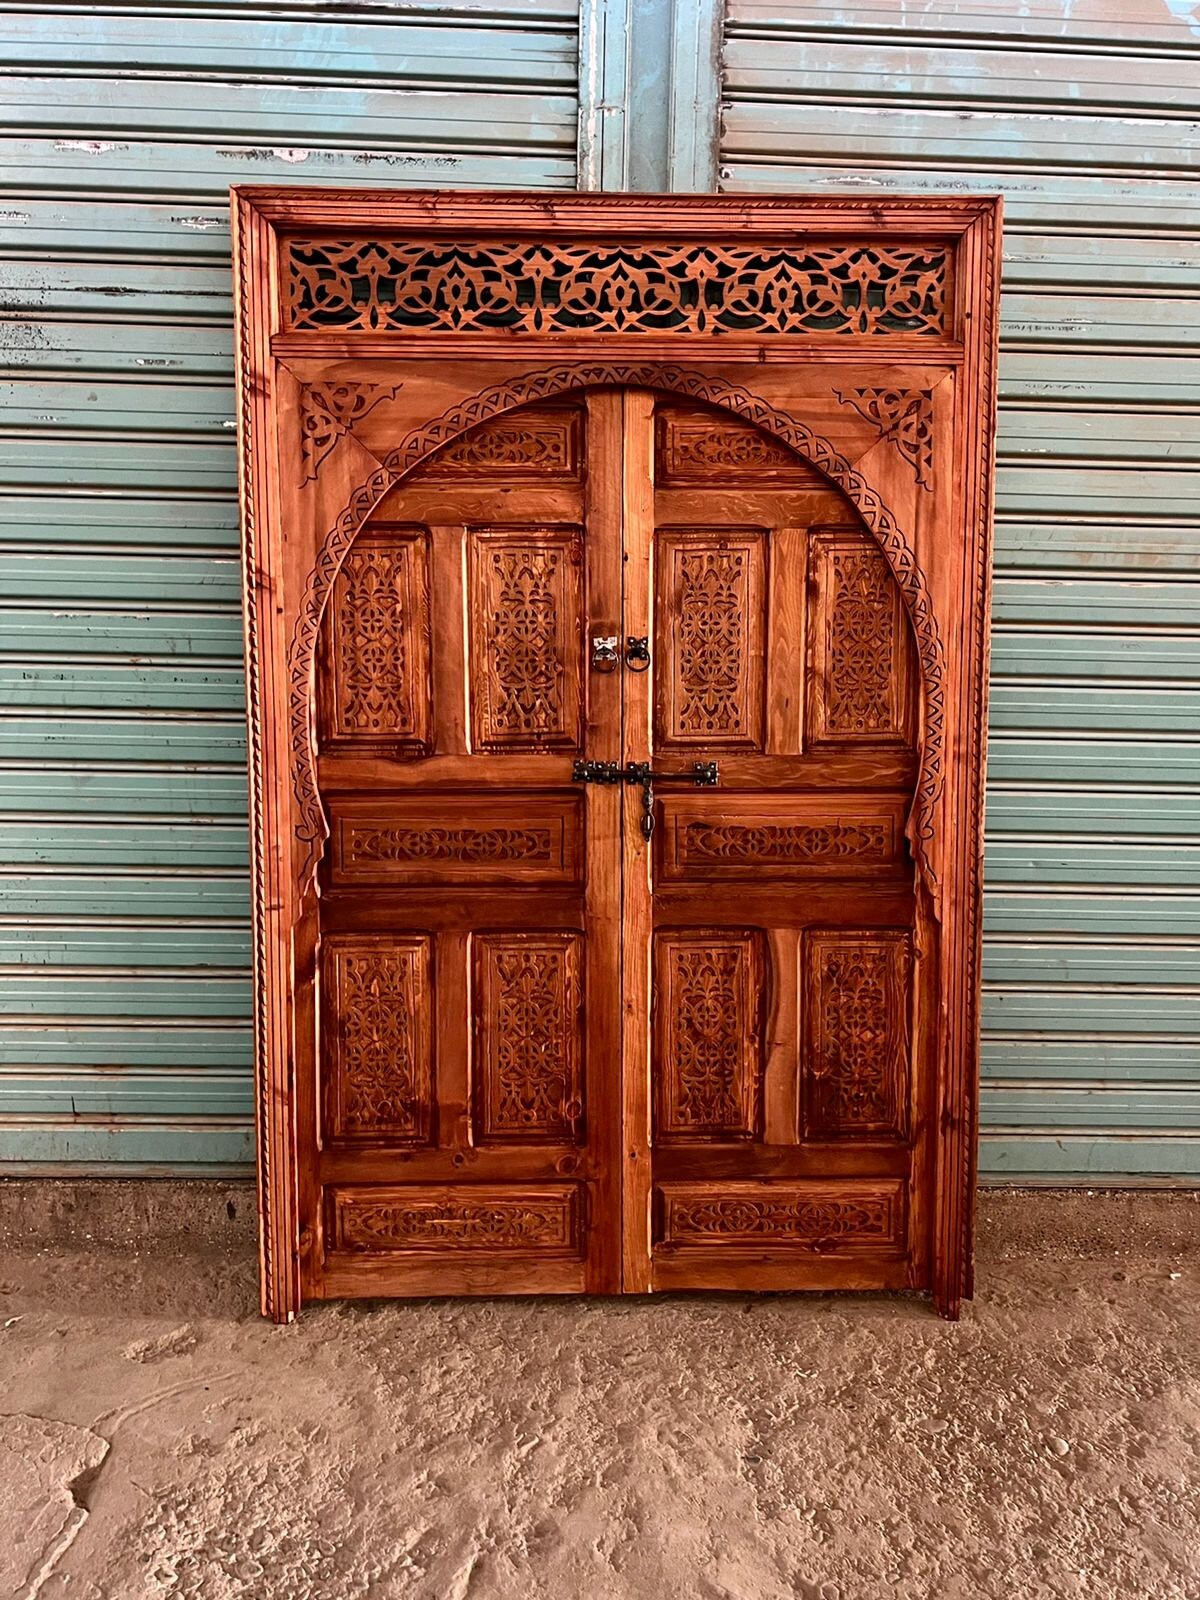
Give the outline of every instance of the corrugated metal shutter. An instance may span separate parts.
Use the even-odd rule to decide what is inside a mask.
[[[1041,0],[1019,8],[978,0],[936,0],[915,10],[892,0],[848,6],[834,0],[731,0],[727,22],[722,184],[728,191],[1004,192],[1007,242],[1002,343],[994,664],[991,726],[982,1166],[985,1176],[1200,1177],[1200,739],[1200,492],[1197,121],[1200,104],[1200,22],[1188,6],[1145,0]]]
[[[576,176],[578,22],[571,0],[498,0],[485,6],[409,4],[176,3],[7,7],[0,20],[7,136],[2,202],[5,351],[0,673],[1,897],[0,1162],[126,1162],[192,1172],[252,1158],[244,762],[227,185],[274,179],[406,185],[574,188]]]

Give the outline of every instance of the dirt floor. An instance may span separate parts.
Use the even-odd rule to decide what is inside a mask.
[[[1200,1600],[1200,1204],[1196,1195],[991,1195],[982,1205],[978,1297],[960,1325],[940,1323],[921,1301],[879,1298],[699,1297],[617,1302],[494,1301],[326,1306],[279,1330],[257,1319],[246,1191],[199,1185],[186,1203],[134,1200],[123,1210],[78,1189],[12,1184],[0,1202],[0,1595],[59,1600],[155,1600],[164,1596],[274,1600],[609,1600],[1042,1600]]]

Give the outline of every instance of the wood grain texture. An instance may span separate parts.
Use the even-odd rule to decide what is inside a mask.
[[[975,1132],[979,818],[990,508],[996,205],[990,201],[751,200],[566,195],[551,213],[531,196],[257,190],[242,199],[245,548],[270,610],[247,614],[258,807],[255,917],[264,987],[258,1031],[265,1309],[289,1316],[304,1295],[644,1290],[654,1287],[903,1287],[932,1291],[947,1316],[969,1288],[969,1200]],[[358,1024],[332,1010],[332,1049],[316,1040],[314,985],[337,947],[392,952],[361,973],[387,996],[366,1025],[391,1018],[369,1139],[342,1060]],[[428,1110],[412,1092],[409,978],[414,940],[428,957]],[[363,614],[379,647],[359,701],[336,686],[334,640]],[[573,758],[654,764],[649,812],[639,785],[573,784]],[[649,669],[589,667],[594,637],[649,639]],[[341,1139],[318,1143],[316,1083],[338,1082]],[[416,549],[425,551],[428,660],[408,654],[409,617],[420,620]],[[689,760],[720,760],[717,791],[689,790]],[[786,306],[773,287],[787,279],[807,294]],[[689,286],[711,271],[725,275],[697,298]],[[772,267],[751,295],[752,262]],[[429,687],[422,712],[410,660]]]

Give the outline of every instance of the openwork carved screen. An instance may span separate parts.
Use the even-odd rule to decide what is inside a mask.
[[[288,239],[284,257],[285,327],[291,331],[384,331],[412,335],[453,332],[565,333],[614,332],[762,335],[949,335],[949,250],[944,247],[855,243],[735,246],[699,243],[628,245],[523,240],[471,243],[338,238]]]

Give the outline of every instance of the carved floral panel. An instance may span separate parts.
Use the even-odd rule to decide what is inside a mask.
[[[475,940],[475,1070],[477,1135],[481,1141],[573,1141],[579,1138],[582,1113],[582,936],[573,933],[478,935]]]
[[[656,536],[658,638],[657,643],[657,743],[664,748],[759,749],[763,747],[767,562],[767,535],[760,530],[730,533],[660,530]]]
[[[702,485],[719,488],[735,485],[785,484],[793,488],[829,489],[829,481],[779,439],[725,412],[687,410],[673,406],[660,406],[656,412],[657,460],[656,483],[659,487]]]
[[[430,941],[425,935],[381,940],[334,939],[326,945],[323,960],[324,1057],[325,1111],[330,1136],[335,1139],[385,1139],[391,1144],[426,1145],[432,1137],[433,1112]]]
[[[430,630],[428,583],[428,535],[420,529],[359,537],[347,554],[335,585],[327,621],[332,673],[326,722],[329,733],[335,739],[387,740],[417,753],[427,750],[431,741]]]
[[[576,793],[527,797],[489,793],[400,793],[376,800],[360,795],[331,801],[331,881],[334,888],[522,884],[570,884],[580,881],[583,867],[582,796]]]
[[[529,239],[471,241],[336,237],[285,241],[282,284],[285,327],[293,331],[389,331],[412,336],[440,332],[760,334],[946,337],[950,332],[949,251],[943,246],[865,243],[795,245],[693,242],[625,244]]]
[[[663,1184],[658,1197],[660,1245],[670,1248],[797,1248],[822,1254],[897,1253],[903,1245],[903,1188],[899,1182],[848,1180],[842,1183],[806,1183],[730,1181],[720,1185]]]
[[[761,1009],[764,980],[761,940],[756,934],[721,931],[690,933],[663,932],[655,940],[654,1003],[655,1033],[655,1133],[660,1141],[752,1138],[758,1133],[761,1067]]]
[[[831,931],[806,934],[804,945],[804,1053],[803,1094],[805,1134],[812,1138],[869,1137],[904,1137],[907,1123],[909,1040],[908,1013],[909,938],[903,932]]]
[[[882,554],[866,536],[819,534],[810,541],[810,636],[813,667],[809,683],[809,737],[816,742],[907,742],[911,739],[909,641],[900,594]]]
[[[582,542],[577,529],[471,529],[469,535],[470,607],[469,626],[472,743],[476,749],[526,751],[579,748],[581,709],[581,657],[584,633],[581,605]]]
[[[564,408],[542,411],[523,408],[514,414],[486,422],[455,439],[426,465],[422,472],[423,481],[496,478],[506,482],[539,483],[577,480],[581,470],[582,415],[576,408]]]
[[[580,1246],[577,1192],[575,1186],[471,1185],[413,1185],[398,1187],[357,1187],[328,1191],[328,1225],[333,1249],[370,1254],[401,1252],[418,1254],[506,1256],[526,1254],[562,1256],[577,1255]]]

